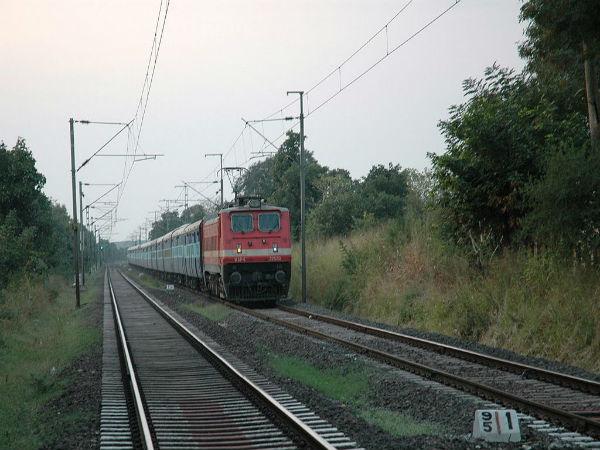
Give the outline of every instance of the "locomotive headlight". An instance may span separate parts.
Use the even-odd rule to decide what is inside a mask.
[[[242,248],[241,243],[238,243],[237,246],[237,253],[240,254],[242,253]]]
[[[278,245],[277,243],[273,243],[273,248],[272,246],[273,252],[277,253],[278,251]]]

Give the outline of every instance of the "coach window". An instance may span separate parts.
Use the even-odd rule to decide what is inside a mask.
[[[233,214],[231,217],[231,228],[233,232],[242,232],[240,233],[251,232],[253,229],[253,223],[251,214]]]
[[[258,215],[259,219],[258,222],[259,226],[259,230],[263,232],[269,232],[278,231],[280,226],[280,218],[278,213],[263,213]]]

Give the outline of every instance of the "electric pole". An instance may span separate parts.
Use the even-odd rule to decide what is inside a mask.
[[[84,234],[85,230],[84,231],[83,206],[83,202],[82,181],[79,181],[79,216],[80,217],[79,224],[81,252],[80,256],[81,260],[81,277],[82,285],[85,285],[85,238]]]
[[[97,242],[97,228],[94,224],[94,266],[97,271],[98,267],[98,259],[97,254],[98,256],[97,247],[98,243]]]
[[[220,205],[221,209],[222,209],[224,205],[224,201],[223,180],[223,153],[211,153],[209,154],[205,154],[205,157],[212,156],[219,156],[220,158]]]
[[[75,166],[75,154],[74,131],[74,120],[71,118],[69,119],[70,131],[71,161],[72,188],[73,216],[73,250],[74,270],[75,278],[76,300],[76,307],[80,308],[80,296],[79,273],[79,238],[78,229],[76,189]]]
[[[183,188],[184,190],[184,209],[188,209],[188,185],[184,183],[183,185],[176,185],[175,188]]]
[[[299,94],[300,102],[300,167],[300,216],[301,238],[301,275],[302,297],[302,302],[307,303],[307,297],[306,264],[305,226],[305,166],[304,133],[303,93],[305,91],[288,91],[287,94]]]

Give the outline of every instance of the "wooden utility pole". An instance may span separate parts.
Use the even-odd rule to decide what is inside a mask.
[[[583,51],[584,68],[588,114],[590,132],[592,147],[597,150],[600,150],[600,108],[598,96],[598,86],[596,66],[594,59],[594,55],[589,52],[586,42],[582,42]]]
[[[302,302],[307,303],[307,288],[306,265],[305,221],[305,161],[304,138],[304,125],[303,102],[303,91],[288,91],[287,94],[299,94],[300,98],[300,164],[300,216],[301,238],[301,278]]]
[[[69,119],[70,131],[71,161],[72,188],[73,226],[73,250],[74,272],[75,278],[76,300],[76,307],[80,308],[80,296],[79,273],[79,238],[77,209],[75,167],[75,155],[74,132],[74,120],[71,118]]]

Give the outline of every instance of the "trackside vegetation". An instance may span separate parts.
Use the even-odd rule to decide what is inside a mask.
[[[325,369],[317,367],[302,359],[283,355],[269,354],[269,365],[281,376],[295,380],[312,388],[324,395],[340,402],[350,407],[365,421],[382,429],[395,437],[423,435],[442,435],[445,431],[442,427],[428,422],[418,421],[406,415],[381,407],[372,406],[369,401],[370,388],[369,383],[369,368],[355,364],[351,366]]]
[[[12,149],[0,141],[0,449],[35,449],[59,441],[67,431],[89,426],[90,411],[74,409],[70,413],[59,416],[43,412],[45,407],[64,393],[69,382],[64,371],[78,358],[99,344],[100,329],[89,321],[91,303],[96,301],[102,278],[98,273],[88,276],[81,310],[76,310],[72,285],[71,260],[73,225],[64,206],[50,200],[42,191],[46,178],[36,169],[35,161],[24,139],[19,139]],[[113,246],[103,241],[104,252],[109,255]],[[86,252],[85,257],[90,268],[92,260],[92,252]],[[93,238],[89,230],[84,230],[89,243]]]
[[[599,102],[600,21],[595,0],[524,1],[520,17],[527,31],[518,51],[527,64],[522,72],[492,64],[479,75],[463,81],[464,102],[449,107],[448,116],[438,123],[446,148],[430,154],[431,168],[420,172],[394,164],[376,165],[362,178],[353,180],[347,171],[321,166],[309,150],[307,164],[308,293],[312,302],[384,322],[438,332],[538,356],[556,359],[592,370],[600,370],[600,135]],[[290,132],[278,153],[250,167],[240,182],[245,193],[262,193],[268,201],[291,208],[297,237],[298,215],[297,134]],[[294,254],[293,296],[299,298],[299,253]]]
[[[534,356],[549,358],[600,372],[600,274],[598,268],[585,266],[551,253],[528,250],[506,250],[490,259],[483,270],[473,263],[469,254],[440,237],[433,224],[419,220],[406,223],[388,222],[371,229],[359,230],[343,238],[332,238],[309,242],[308,293],[310,300],[321,305],[385,323],[442,333]],[[297,248],[294,255],[293,297],[300,298],[298,255]]]
[[[77,430],[79,426],[88,427],[91,418],[96,412],[84,407],[71,409],[66,415],[49,414],[44,409],[47,404],[62,395],[70,381],[62,372],[79,356],[100,344],[100,329],[89,321],[89,315],[102,284],[102,271],[90,275],[87,288],[82,294],[82,307],[77,311],[73,306],[73,290],[63,277],[56,275],[40,278],[23,277],[12,281],[0,293],[1,302],[0,307],[0,449],[38,449],[60,440],[68,430]]]

